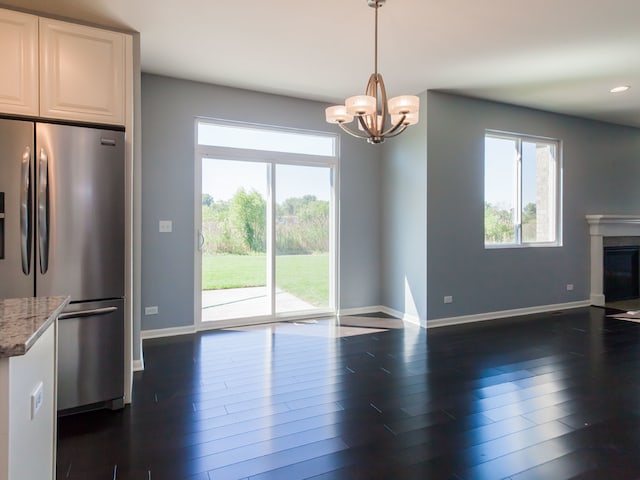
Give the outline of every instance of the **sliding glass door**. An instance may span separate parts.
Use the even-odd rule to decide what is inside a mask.
[[[263,163],[231,161],[204,157],[202,161],[202,213],[201,236],[202,321],[206,322],[226,319],[269,315],[271,311],[267,286],[267,258],[266,253],[268,180],[269,166]]]
[[[196,224],[198,228],[196,256],[196,321],[202,328],[263,322],[282,317],[334,313],[336,305],[336,172],[335,155],[328,159],[314,155],[286,152],[275,155],[272,151],[252,150],[248,155],[245,148],[232,148],[198,143],[196,147]],[[214,124],[214,128],[231,128],[228,124],[221,125]],[[299,140],[293,133],[290,140]],[[294,148],[304,148],[295,143]]]
[[[301,311],[313,308],[329,308],[331,296],[331,233],[333,228],[331,221],[331,169],[326,167],[287,165],[276,165],[275,261],[276,297],[275,308],[277,313]]]

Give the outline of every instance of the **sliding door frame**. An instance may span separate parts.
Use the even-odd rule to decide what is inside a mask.
[[[331,133],[260,125],[211,119],[195,118],[194,224],[195,228],[194,243],[194,324],[197,331],[266,323],[271,323],[275,321],[336,315],[339,303],[339,184],[339,136]],[[267,249],[267,286],[270,314],[262,316],[236,318],[202,322],[202,254],[201,247],[203,243],[202,228],[202,161],[206,158],[244,162],[261,163],[268,165],[266,245]],[[275,264],[277,255],[275,246],[276,238],[275,225],[276,211],[277,165],[287,165],[329,168],[330,178],[329,249],[329,307],[305,311],[277,313],[275,300],[276,273]],[[213,123],[221,125],[234,125],[259,128],[267,130],[331,137],[334,142],[334,156],[325,156],[203,145],[198,144],[198,127],[199,123]]]

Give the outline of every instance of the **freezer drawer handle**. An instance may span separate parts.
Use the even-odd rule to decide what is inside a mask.
[[[105,138],[101,138],[101,144],[105,146],[116,146],[116,141],[115,139]]]
[[[66,312],[59,315],[58,319],[61,320],[72,318],[86,317],[89,316],[105,315],[113,312],[117,310],[117,307],[104,307],[102,308],[83,310],[72,312]]]
[[[39,170],[38,201],[38,226],[39,238],[40,260],[40,270],[43,275],[48,271],[49,247],[49,206],[48,197],[49,193],[48,182],[48,157],[44,150],[41,148]]]
[[[23,152],[21,164],[21,175],[22,179],[20,191],[20,221],[21,243],[21,256],[22,270],[25,275],[30,275],[31,249],[31,220],[29,217],[31,209],[31,150],[28,145]]]

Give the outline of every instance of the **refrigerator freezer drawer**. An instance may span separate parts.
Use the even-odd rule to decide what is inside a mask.
[[[67,308],[59,317],[58,360],[58,410],[62,411],[120,399],[124,396],[124,300],[114,300],[71,304]]]

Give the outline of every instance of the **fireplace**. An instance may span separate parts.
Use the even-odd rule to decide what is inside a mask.
[[[604,306],[606,297],[606,301],[612,301],[605,292],[605,249],[618,249],[618,253],[608,261],[614,263],[616,268],[622,263],[627,265],[621,269],[627,269],[626,273],[619,272],[612,276],[611,280],[615,287],[615,283],[626,283],[629,278],[634,276],[633,268],[635,268],[636,286],[631,279],[631,285],[624,287],[628,290],[613,295],[615,301],[615,295],[635,295],[628,298],[638,298],[638,261],[636,256],[635,267],[630,264],[635,263],[631,257],[640,253],[633,254],[630,250],[640,250],[640,215],[587,215],[586,218],[589,225],[590,235],[590,284],[591,288],[590,301],[592,305]]]
[[[604,294],[607,302],[640,298],[639,266],[640,268],[640,246],[604,246]]]

